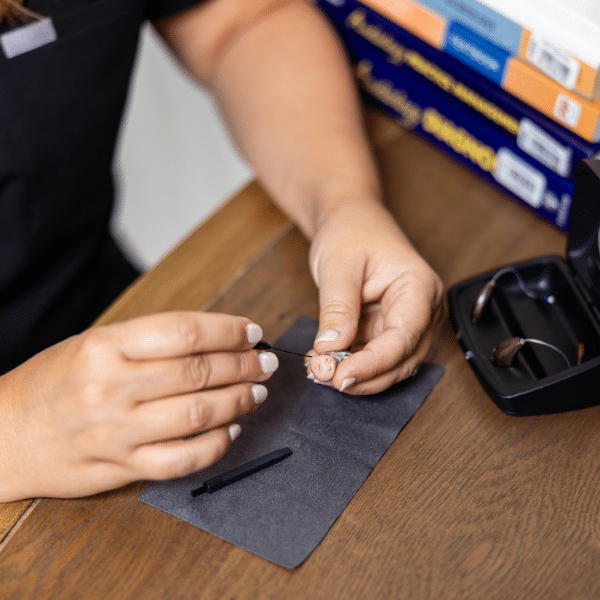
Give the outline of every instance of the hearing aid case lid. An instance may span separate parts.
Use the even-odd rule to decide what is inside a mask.
[[[450,319],[466,358],[486,391],[501,410],[515,416],[559,412],[599,404],[600,358],[600,160],[586,159],[578,163],[567,243],[567,260],[557,255],[544,256],[496,268],[456,284],[448,292]],[[523,344],[510,367],[499,367],[492,362],[493,349],[501,342],[512,337],[533,338],[559,348],[567,357],[572,366],[568,366],[559,352],[537,344]],[[471,314],[475,301],[485,284],[503,267],[509,267],[519,275],[521,284],[513,273],[507,273],[498,279],[488,305],[477,323],[471,323]],[[521,290],[523,286],[540,296],[553,297],[553,303],[530,297]],[[578,344],[584,344],[584,354],[581,364],[577,364]]]

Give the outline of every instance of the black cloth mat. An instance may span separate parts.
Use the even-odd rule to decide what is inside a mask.
[[[141,500],[284,567],[293,568],[301,564],[316,547],[356,493],[369,474],[443,374],[443,367],[428,363],[423,364],[416,375],[379,394],[368,396],[351,396],[307,380],[303,357],[278,353],[280,367],[267,383],[269,396],[256,412],[239,420],[243,431],[226,456],[210,468],[180,479],[153,483],[139,496]],[[208,479],[269,452],[285,446],[292,448],[294,454],[279,463],[214,493],[192,498],[190,492]],[[305,352],[312,348],[318,325],[312,320],[302,316],[274,345],[292,351]]]

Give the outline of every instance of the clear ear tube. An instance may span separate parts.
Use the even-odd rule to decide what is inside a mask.
[[[506,368],[511,366],[516,355],[525,344],[537,344],[551,349],[560,355],[565,362],[568,368],[571,368],[573,365],[564,352],[554,345],[541,340],[530,338],[513,337],[503,341],[494,348],[492,355],[492,361],[498,366]],[[584,346],[580,342],[577,349],[577,364],[580,364],[583,358],[584,350]]]
[[[515,277],[522,292],[530,298],[543,301],[548,304],[552,304],[556,301],[554,295],[545,294],[527,287],[519,273],[513,267],[505,267],[496,272],[492,278],[485,284],[476,299],[473,308],[471,316],[471,322],[476,323],[481,317],[485,308],[489,302],[496,284],[501,277],[507,274],[511,274]]]

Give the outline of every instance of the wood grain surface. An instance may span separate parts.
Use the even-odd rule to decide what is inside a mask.
[[[430,358],[446,368],[445,375],[390,448],[316,550],[295,570],[284,569],[136,500],[145,483],[81,500],[42,499],[14,531],[0,553],[0,598],[173,599],[399,599],[590,600],[600,598],[600,407],[554,415],[514,418],[499,411],[477,383],[446,320]],[[463,278],[506,263],[548,253],[564,254],[567,238],[411,134],[402,134],[392,123],[377,117],[371,124],[388,204],[414,243],[449,286]],[[318,295],[307,268],[307,242],[266,200],[257,186],[242,192],[235,202],[259,203],[269,231],[212,290],[205,271],[195,269],[206,249],[193,235],[170,258],[146,276],[107,313],[103,322],[153,311],[195,307],[246,315],[262,325],[267,340],[274,340],[301,314],[318,316]],[[213,257],[228,256],[231,241],[222,240],[215,229]]]

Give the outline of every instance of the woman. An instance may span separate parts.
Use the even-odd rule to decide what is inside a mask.
[[[412,374],[426,355],[441,308],[441,282],[407,240],[381,202],[379,182],[360,119],[360,108],[345,56],[325,20],[310,3],[298,0],[211,0],[197,4],[189,0],[34,0],[23,9],[15,0],[1,0],[4,59],[0,65],[0,255],[8,258],[0,269],[0,318],[5,373],[0,379],[0,502],[35,496],[82,496],[121,486],[133,480],[178,477],[205,467],[221,457],[239,432],[234,420],[254,409],[267,397],[263,383],[277,367],[276,356],[251,349],[263,334],[259,326],[242,317],[197,313],[158,314],[79,333],[134,275],[106,232],[112,201],[110,165],[141,23],[149,17],[180,62],[213,92],[234,137],[266,189],[311,241],[309,264],[320,293],[319,331],[313,348],[319,353],[365,346],[337,366],[332,384],[350,394],[375,393]],[[27,50],[11,57],[11,33],[17,30]],[[21,29],[24,21],[37,26],[37,30]]]

